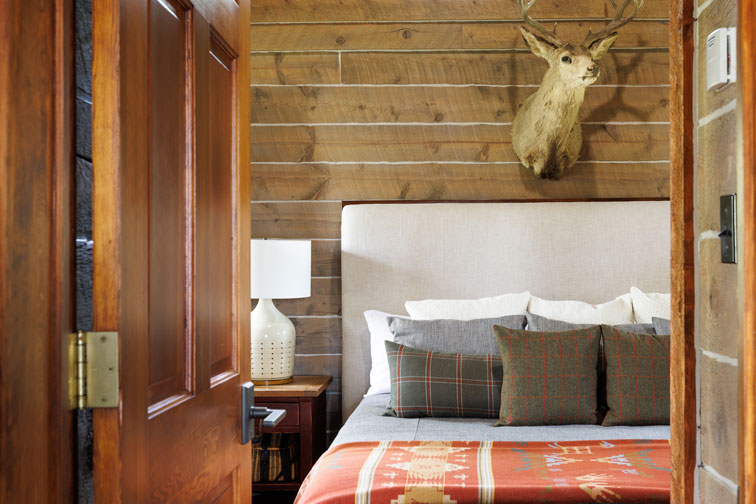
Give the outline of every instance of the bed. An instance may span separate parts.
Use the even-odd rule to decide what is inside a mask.
[[[545,299],[574,299],[596,304],[626,294],[631,285],[648,292],[669,292],[669,203],[664,201],[608,201],[600,202],[369,204],[345,206],[342,218],[342,304],[343,326],[342,407],[345,423],[327,453],[322,456],[301,487],[297,503],[380,502],[669,502],[669,425],[620,426],[582,425],[543,425],[495,427],[490,418],[397,418],[383,415],[389,402],[389,394],[366,395],[371,365],[370,336],[362,313],[371,308],[403,315],[405,300],[485,297],[524,291]]]

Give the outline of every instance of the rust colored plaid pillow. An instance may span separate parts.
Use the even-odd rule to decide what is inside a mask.
[[[619,425],[649,425],[670,424],[670,380],[669,376],[670,336],[628,333],[610,326],[602,326],[606,364],[607,384],[607,403],[610,408],[602,424],[606,426]]]
[[[389,341],[385,342],[391,378],[391,401],[386,415],[401,417],[474,417],[497,418],[499,409],[499,390],[501,386],[502,368],[500,359],[495,355],[471,355],[436,352],[416,349]]]
[[[596,423],[597,405],[597,373],[596,369],[600,336],[600,326],[556,332],[514,330],[499,326],[493,326],[497,336],[503,365],[502,372],[501,404],[498,425],[590,424]]]

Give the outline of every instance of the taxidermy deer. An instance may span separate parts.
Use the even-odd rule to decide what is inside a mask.
[[[527,97],[517,110],[512,127],[512,140],[514,151],[523,165],[542,178],[559,179],[564,171],[575,163],[581,150],[582,138],[579,110],[584,100],[585,88],[596,81],[599,75],[598,60],[605,55],[618,37],[617,30],[633,19],[642,5],[644,0],[623,0],[620,6],[611,0],[616,15],[595,35],[590,29],[584,41],[577,45],[559,39],[556,35],[556,23],[551,31],[530,17],[529,11],[536,0],[517,0],[526,26],[520,26],[523,37],[531,52],[547,61],[550,66],[536,92]],[[626,17],[625,13],[632,1],[633,11]]]

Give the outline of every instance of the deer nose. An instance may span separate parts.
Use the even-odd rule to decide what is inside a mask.
[[[599,66],[594,65],[587,68],[587,71],[593,74],[593,75],[597,75],[599,70],[598,67]]]

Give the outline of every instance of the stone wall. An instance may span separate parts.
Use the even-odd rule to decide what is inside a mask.
[[[696,186],[695,225],[697,239],[696,262],[696,327],[698,415],[698,498],[702,503],[733,504],[738,502],[738,355],[740,343],[739,318],[741,312],[738,291],[742,279],[737,265],[721,263],[719,233],[719,196],[737,192],[740,175],[737,159],[737,87],[733,83],[718,91],[707,91],[705,81],[705,43],[707,35],[717,28],[737,25],[736,0],[699,0],[695,15],[697,80],[694,104],[697,124],[695,182]]]

